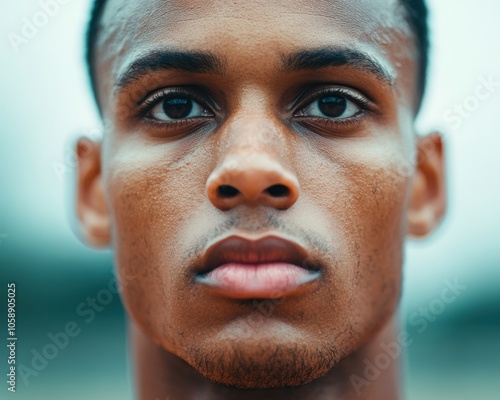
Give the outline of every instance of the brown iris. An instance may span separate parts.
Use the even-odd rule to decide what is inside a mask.
[[[345,98],[337,96],[327,96],[329,97],[324,97],[318,100],[318,106],[320,110],[325,116],[330,117],[338,117],[342,115],[345,111],[347,107],[347,102]]]
[[[162,107],[164,112],[169,118],[174,119],[180,119],[185,118],[189,115],[192,110],[193,106],[193,100],[186,98],[172,98],[164,101]]]

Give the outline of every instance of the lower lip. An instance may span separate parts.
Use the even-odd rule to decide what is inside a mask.
[[[207,285],[219,294],[228,297],[236,299],[274,299],[297,293],[319,277],[319,273],[314,271],[310,271],[293,264],[278,262],[273,263],[253,264],[230,263],[224,264],[216,268],[205,275],[199,277],[198,281]]]

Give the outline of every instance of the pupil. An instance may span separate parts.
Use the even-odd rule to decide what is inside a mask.
[[[190,113],[193,107],[193,103],[192,100],[185,98],[174,98],[172,99],[168,99],[163,102],[163,110],[168,117],[174,119],[179,119],[186,118]]]
[[[329,117],[338,117],[342,115],[345,111],[347,107],[347,103],[345,98],[340,97],[336,96],[331,96],[327,97],[319,99],[319,108],[322,113]]]

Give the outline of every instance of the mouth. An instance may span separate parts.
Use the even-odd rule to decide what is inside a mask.
[[[320,276],[320,270],[310,260],[307,250],[295,241],[275,235],[268,235],[257,238],[252,238],[240,235],[231,235],[214,243],[206,249],[203,259],[203,266],[195,275],[195,280],[214,294],[234,299],[275,299],[300,293],[313,287]]]

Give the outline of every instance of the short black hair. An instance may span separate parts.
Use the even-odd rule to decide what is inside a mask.
[[[428,16],[428,11],[425,0],[399,0],[406,12],[406,20],[414,34],[419,55],[418,88],[418,100],[417,109],[419,109],[425,91],[427,76],[429,53],[429,39]],[[87,31],[86,40],[86,61],[91,84],[94,94],[97,101],[97,94],[94,70],[95,60],[95,49],[96,41],[100,28],[101,17],[105,8],[106,0],[94,0]]]

